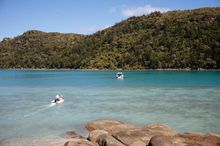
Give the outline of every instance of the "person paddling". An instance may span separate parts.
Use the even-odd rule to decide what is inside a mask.
[[[55,103],[63,99],[63,95],[58,95],[58,93],[55,97],[55,101],[54,99]]]

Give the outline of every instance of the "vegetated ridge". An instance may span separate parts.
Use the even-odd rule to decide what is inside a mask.
[[[193,69],[220,69],[220,8],[201,8],[196,10],[171,11],[164,13],[156,12],[146,15],[135,17],[131,17],[106,29],[95,33],[91,35],[67,34],[57,33],[46,33],[41,31],[33,30],[28,31],[21,35],[14,38],[5,38],[0,44],[0,68],[8,69],[9,68],[39,68],[58,69],[62,68],[79,69],[168,69],[184,69],[188,68]]]

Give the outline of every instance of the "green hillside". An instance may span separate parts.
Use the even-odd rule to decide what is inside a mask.
[[[47,33],[39,31],[28,31],[23,34],[12,39],[8,38],[4,39],[0,44],[0,68],[62,68],[85,69],[148,69],[183,68],[199,69],[197,68],[212,69],[220,68],[220,8],[200,8],[202,9],[179,11],[172,11],[165,13],[155,12],[145,16],[133,17],[116,24],[110,28],[97,32],[92,35],[87,35],[52,33]]]

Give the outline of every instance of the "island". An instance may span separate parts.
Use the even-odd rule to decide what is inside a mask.
[[[210,69],[219,69],[220,67],[220,17],[220,8],[202,8],[191,10],[181,10],[169,11],[165,13],[155,12],[148,15],[138,16],[134,16],[120,22],[110,27],[90,35],[84,35],[71,33],[65,34],[56,32],[48,33],[36,30],[30,30],[14,38],[4,38],[0,43],[0,68],[3,69],[127,69],[131,70],[144,69],[183,69],[187,70]]]

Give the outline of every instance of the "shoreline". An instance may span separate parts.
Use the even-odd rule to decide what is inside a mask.
[[[39,146],[37,145],[46,146],[106,146],[180,146],[189,145],[212,146],[217,146],[220,142],[220,133],[214,133],[210,132],[206,134],[197,132],[186,132],[180,133],[171,127],[165,124],[160,124],[150,123],[144,126],[139,126],[116,120],[106,119],[101,120],[97,120],[88,122],[84,126],[88,133],[87,135],[82,135],[74,131],[67,131],[59,135],[48,135],[41,138],[29,137],[20,137],[4,138],[0,139],[0,145],[5,146],[15,146],[13,145],[22,146]]]

